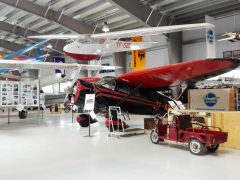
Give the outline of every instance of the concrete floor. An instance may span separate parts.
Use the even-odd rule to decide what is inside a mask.
[[[40,125],[38,125],[38,117],[36,113],[30,115],[30,119],[26,120],[19,120],[15,117],[11,120],[15,122],[8,126],[6,117],[1,116],[0,123],[0,180],[75,180],[101,180],[136,179],[140,180],[153,179],[165,179],[204,180],[211,180],[215,179],[230,180],[240,180],[239,166],[240,158],[240,150],[225,149],[221,148],[215,153],[204,156],[197,156],[191,155],[186,146],[178,145],[161,144],[157,145],[151,143],[148,134],[122,138],[118,139],[114,137],[107,138],[107,131],[102,122],[96,124],[91,128],[93,137],[87,137],[88,133],[88,128],[80,128],[77,123],[71,123],[71,113],[67,114],[53,114],[45,113]],[[143,121],[132,121],[131,124],[143,125]]]

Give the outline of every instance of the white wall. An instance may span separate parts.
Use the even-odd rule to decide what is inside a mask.
[[[144,41],[149,41],[158,42],[155,46],[155,47],[150,48],[146,50],[146,68],[150,68],[154,67],[161,66],[169,64],[169,57],[168,50],[167,41],[165,36],[157,35],[155,36],[150,36],[149,38],[145,38]]]
[[[158,35],[156,36],[145,37],[143,40],[143,41],[147,41],[156,42],[155,46],[150,48],[146,50],[146,63],[145,67],[148,68],[149,68],[166,65],[169,64],[169,57],[168,53],[167,42],[165,36]],[[132,59],[131,53],[130,51],[127,55],[127,63],[126,65],[130,66]]]
[[[169,64],[169,59],[167,45],[162,47],[157,47],[151,48],[146,51],[146,61],[145,68],[151,68],[165,65]],[[130,63],[132,60],[132,54],[130,53],[128,53],[127,57],[127,61],[130,65]]]
[[[169,58],[167,46],[163,47],[157,48],[155,48],[152,50],[147,50],[146,55],[146,68],[150,68],[154,67],[161,66],[169,64]]]
[[[197,43],[185,45],[183,45],[182,53],[183,59],[183,61],[193,60],[200,59],[205,59],[207,55],[206,54],[206,43],[204,42],[202,43]]]
[[[240,15],[236,15],[235,17],[233,16],[228,17],[220,19],[217,19],[215,23],[216,27],[215,26],[216,35],[221,35],[225,33],[225,32],[229,32],[240,31]],[[183,61],[191,60],[196,59],[205,59],[206,57],[206,46],[205,42],[200,42],[202,43],[195,43],[191,44],[183,45]],[[225,41],[221,42],[216,42],[216,57],[221,58],[223,57],[223,53],[224,51],[235,50],[239,50],[240,48],[240,42],[237,42],[233,43],[228,41]],[[183,32],[183,41],[195,40],[196,39],[205,38],[205,30],[199,30],[195,31],[191,31]]]

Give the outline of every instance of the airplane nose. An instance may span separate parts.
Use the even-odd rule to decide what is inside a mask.
[[[86,50],[88,50],[88,49],[84,49],[80,47],[80,45],[74,43],[70,43],[70,44],[65,45],[63,49],[65,55],[66,55],[77,60],[87,60],[85,61],[95,60],[101,57],[100,56],[99,54],[86,53]]]
[[[64,46],[63,51],[65,52],[69,52],[70,48],[70,46],[72,45],[68,44]]]

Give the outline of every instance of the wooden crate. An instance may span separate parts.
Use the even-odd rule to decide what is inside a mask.
[[[144,118],[144,129],[151,130],[155,128],[156,124],[154,120],[154,118]]]
[[[213,112],[212,115],[212,125],[215,126],[219,127],[224,131],[228,132],[228,140],[226,143],[222,144],[222,147],[234,148],[235,149],[240,149],[240,117],[240,112]]]

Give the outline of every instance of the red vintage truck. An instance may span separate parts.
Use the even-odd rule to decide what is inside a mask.
[[[173,117],[173,121],[164,123],[160,117],[157,121],[157,123],[155,129],[153,129],[150,135],[150,140],[151,138],[152,143],[157,144],[166,140],[174,141],[177,142],[188,143],[188,147],[190,152],[195,155],[202,155],[206,153],[208,150],[208,152],[212,152],[216,151],[221,143],[227,142],[228,133],[227,132],[223,132],[219,127],[209,126],[192,121],[192,119],[190,115],[176,115]],[[199,125],[197,126],[199,127],[194,127],[195,124]]]

